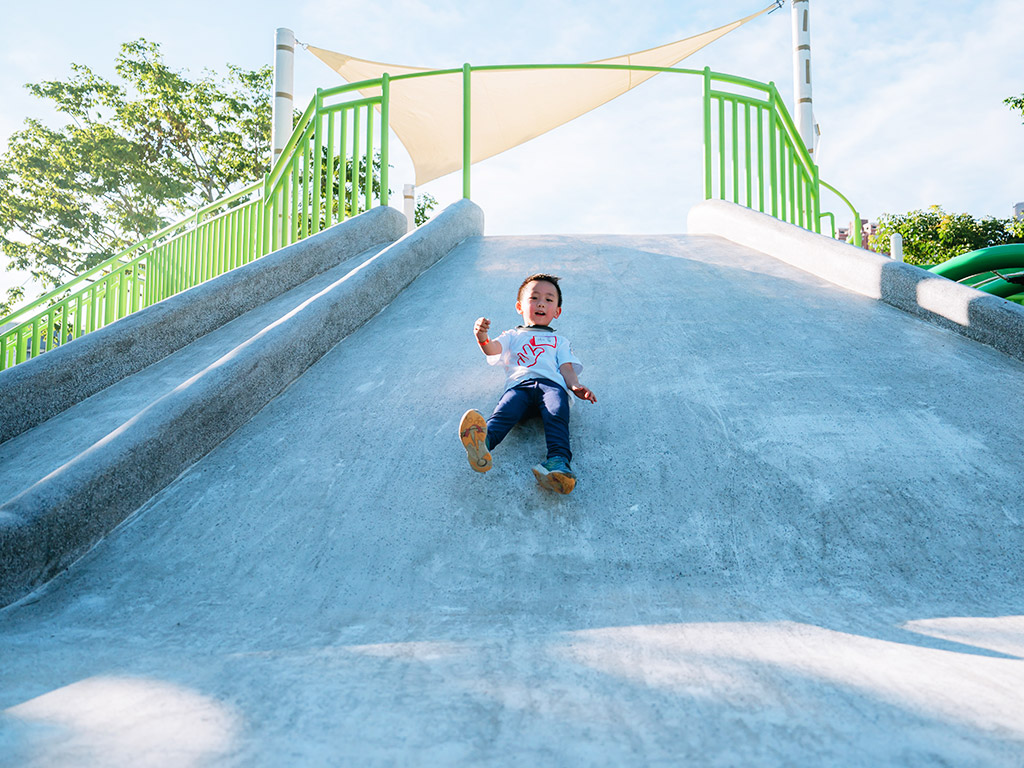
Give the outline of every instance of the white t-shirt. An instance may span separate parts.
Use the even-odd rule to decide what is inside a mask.
[[[568,339],[554,331],[537,327],[519,327],[503,332],[495,341],[501,344],[501,353],[494,355],[488,355],[486,359],[489,365],[503,364],[506,376],[505,391],[526,380],[543,378],[556,382],[572,394],[558,368],[565,363],[570,363],[578,376],[583,366],[574,354]]]

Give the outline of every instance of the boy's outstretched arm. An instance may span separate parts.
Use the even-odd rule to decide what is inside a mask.
[[[496,355],[501,353],[501,344],[496,341],[490,340],[488,334],[490,326],[490,322],[487,318],[481,317],[475,321],[474,330],[479,346],[485,355]]]
[[[586,387],[579,383],[575,370],[571,363],[563,363],[559,368],[559,370],[573,394],[581,399],[596,403],[596,396]]]

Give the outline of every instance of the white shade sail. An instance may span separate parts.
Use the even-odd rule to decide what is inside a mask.
[[[588,112],[652,78],[658,72],[606,69],[519,69],[502,71],[484,70],[471,73],[471,162],[476,163],[525,142]],[[461,72],[395,81],[390,84],[389,124],[414,161],[417,186],[462,168],[462,135],[463,76]],[[659,47],[587,63],[591,64],[669,67],[776,6],[772,5],[754,14],[715,29]],[[432,69],[370,61],[311,46],[306,48],[349,82],[373,80],[386,73],[393,77]],[[364,96],[378,96],[380,87],[359,89]]]

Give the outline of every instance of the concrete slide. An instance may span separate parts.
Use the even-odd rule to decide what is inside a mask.
[[[719,235],[470,237],[436,263],[58,577],[0,612],[0,766],[361,766],[406,765],[1021,766],[1024,753],[1024,472],[1016,428],[1024,416],[1024,362]],[[576,492],[561,498],[537,488],[529,467],[544,456],[540,424],[525,422],[494,453],[494,470],[483,476],[470,470],[455,428],[469,406],[489,412],[500,391],[501,373],[486,365],[472,337],[473,320],[486,314],[498,330],[515,324],[515,291],[522,277],[539,269],[563,276],[564,312],[556,327],[571,337],[598,402],[573,408]],[[980,392],[1000,393],[990,409],[971,399]]]

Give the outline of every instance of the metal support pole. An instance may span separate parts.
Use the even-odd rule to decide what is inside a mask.
[[[415,219],[415,185],[411,184],[404,184],[404,211],[407,221],[407,231],[411,231],[416,228]]]
[[[292,30],[285,28],[277,28],[275,41],[274,94],[272,124],[272,163],[276,163],[291,135],[293,128],[292,124],[294,77],[294,56],[295,38]]]
[[[814,157],[815,141],[815,127],[814,123],[811,78],[811,56],[809,22],[809,0],[792,0],[792,33],[794,49],[793,57],[794,77],[794,98],[795,104],[794,115],[799,133],[808,152]]]

